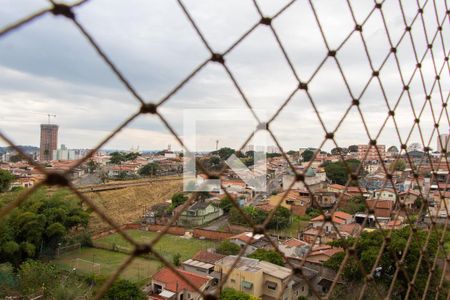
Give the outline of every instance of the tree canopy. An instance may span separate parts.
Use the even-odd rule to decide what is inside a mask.
[[[332,181],[338,184],[345,185],[347,181],[349,178],[349,169],[351,173],[352,172],[355,172],[359,166],[361,161],[353,159],[349,159],[351,160],[346,160],[345,163],[343,161],[333,162],[330,163],[325,166],[325,169],[327,177]]]
[[[15,176],[12,174],[7,170],[0,169],[0,192],[4,192],[8,190],[9,190],[11,182],[15,179]]]
[[[390,171],[404,171],[406,167],[406,163],[404,159],[399,159],[395,161],[389,166]]]
[[[217,246],[216,251],[216,252],[224,255],[237,255],[240,251],[240,246],[228,240],[224,240]]]
[[[67,191],[63,190],[47,194],[46,190],[40,189],[33,193],[26,202],[19,207],[14,209],[9,215],[0,220],[0,262],[5,261],[18,265],[27,258],[36,258],[41,251],[49,251],[53,253],[59,243],[63,241],[70,230],[77,227],[86,228],[88,223],[89,215],[81,207],[79,200],[75,198],[71,198]],[[3,201],[5,205],[8,201]]]
[[[127,152],[121,152],[115,151],[117,152],[113,152],[109,155],[111,156],[110,161],[111,164],[121,164],[121,163],[126,161],[135,160],[139,155],[139,153],[133,152],[125,153]]]
[[[291,219],[291,212],[286,208],[282,206],[278,207],[271,220],[267,225],[267,229],[282,229],[286,228],[290,225]],[[262,224],[268,215],[265,211],[253,206],[247,206],[242,208],[243,212],[252,220],[254,224]],[[231,207],[229,214],[229,222],[233,224],[245,225],[249,225],[246,220],[238,210],[234,207]]]
[[[398,230],[393,230],[390,241],[386,246],[376,267],[376,271],[373,275],[377,285],[389,288],[396,271],[397,261],[404,260],[403,271],[397,272],[397,278],[395,282],[393,299],[404,299],[406,294],[409,281],[405,274],[415,274],[416,267],[419,263],[419,270],[415,282],[415,288],[421,296],[425,289],[435,255],[439,255],[438,250],[439,239],[442,232],[432,231],[428,240],[427,239],[429,232],[424,230],[417,230],[414,234],[413,238],[409,240],[409,235],[413,233],[410,228],[406,227]],[[387,233],[380,230],[371,232],[363,232],[356,244],[355,254],[366,272],[372,269]],[[365,278],[358,263],[354,257],[350,256],[343,270],[343,278],[350,283],[361,283]],[[437,265],[430,278],[427,298],[434,299],[436,288],[439,284],[442,272]],[[345,253],[336,253],[323,265],[337,271],[345,256]],[[331,242],[332,245],[337,246],[346,247],[354,244],[354,238],[348,238]],[[420,254],[424,249],[428,254],[420,260]],[[441,291],[441,295],[447,295],[448,291]],[[404,254],[405,249],[408,249],[406,254]]]
[[[301,155],[301,156],[303,160],[303,161],[308,162],[313,158],[314,154],[314,152],[308,149],[304,151]]]
[[[237,290],[230,288],[224,288],[220,296],[220,299],[225,300],[256,300],[257,298],[253,296]]]
[[[159,168],[159,166],[158,164],[154,162],[150,162],[139,169],[138,173],[142,176],[152,176],[156,175]]]
[[[348,147],[348,151],[351,152],[358,152],[358,146],[356,145],[351,145]]]
[[[186,196],[181,192],[174,194],[171,199],[171,204],[172,208],[175,208],[183,204],[187,201],[188,197]]]
[[[224,147],[212,152],[212,154],[219,155],[219,157],[223,160],[227,160],[231,155],[235,153],[235,150],[231,148],[227,147]]]
[[[250,254],[248,257],[265,261],[281,266],[284,266],[284,260],[281,254],[276,251],[272,250],[261,249],[257,249],[257,250]]]
[[[119,279],[111,285],[106,294],[103,298],[105,300],[120,300],[125,299],[142,300],[147,299],[143,291],[135,284],[127,280]]]
[[[331,150],[331,154],[333,155],[337,155],[341,154],[344,155],[348,153],[348,149],[346,148],[340,147],[336,147],[332,149]]]

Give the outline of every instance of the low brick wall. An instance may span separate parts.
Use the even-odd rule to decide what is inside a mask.
[[[183,236],[186,233],[186,229],[183,227],[176,226],[172,226],[168,229],[167,233],[170,234]],[[162,225],[148,225],[147,228],[148,232],[149,231],[157,232],[165,230],[166,226]]]
[[[95,240],[103,237],[109,235],[116,233],[118,231],[115,229],[110,229],[105,231],[97,233],[91,236],[92,240]],[[132,230],[132,229],[136,230],[141,229],[141,225],[140,224],[136,224],[132,223],[134,224],[125,224],[120,226],[120,229],[123,230]]]
[[[193,237],[198,238],[203,238],[211,240],[222,240],[230,238],[230,237],[235,235],[236,234],[226,232],[201,229],[196,228],[193,232]]]

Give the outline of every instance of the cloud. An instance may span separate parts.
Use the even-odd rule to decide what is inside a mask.
[[[337,49],[338,66],[331,57],[317,70],[328,51],[308,0],[298,0],[272,22],[284,49],[283,53],[269,27],[261,25],[225,56],[226,62],[250,104],[271,116],[298,85],[291,66],[301,81],[308,81],[309,92],[328,131],[334,130],[354,98],[364,94],[360,100],[362,113],[371,136],[376,136],[387,115],[388,105],[392,108],[400,101],[396,110],[396,119],[402,138],[406,140],[414,120],[412,105],[417,116],[421,113],[421,128],[425,140],[432,140],[434,118],[439,118],[442,103],[448,97],[450,81],[448,72],[443,72],[439,86],[434,86],[435,66],[441,66],[445,54],[438,36],[433,49],[434,58],[427,54],[422,65],[425,88],[418,72],[411,82],[409,94],[399,98],[403,88],[402,78],[408,80],[416,66],[416,58],[412,44],[416,46],[418,58],[426,48],[426,37],[419,19],[412,27],[413,41],[407,35],[398,48],[399,64],[392,56],[384,61],[391,48],[379,11],[365,21],[373,6],[373,1],[351,1],[356,22],[364,24],[362,34],[368,49],[368,56],[358,31],[341,45],[355,25],[349,7],[336,2],[315,1],[314,6],[330,49]],[[53,121],[60,125],[60,142],[75,148],[91,148],[139,108],[138,103],[69,20],[49,14],[0,39],[0,128],[17,143],[39,145],[39,124],[45,122],[47,113],[57,114]],[[199,65],[210,57],[209,53],[176,1],[114,0],[93,0],[75,10],[77,18],[146,101],[157,102]],[[248,114],[249,109],[227,74],[219,64],[210,63],[158,109],[181,137],[183,110],[197,108],[221,109],[236,108]],[[183,2],[214,52],[223,52],[260,19],[259,14],[251,1],[234,0],[225,2],[192,0]],[[274,122],[272,128],[285,149],[292,149],[305,146],[318,146],[323,141],[324,131],[309,100],[303,91],[299,91]],[[106,146],[125,149],[139,145],[141,149],[159,149],[178,144],[156,116],[140,116]],[[211,122],[200,135],[201,144],[209,148],[219,138],[222,146],[238,147],[249,129],[242,125]],[[352,108],[336,133],[340,146],[369,142],[357,109]],[[9,0],[10,4],[0,7],[0,26],[4,26],[41,8],[48,7],[47,1],[18,2]],[[390,38],[395,43],[400,38],[405,26],[397,3],[387,3],[383,8]],[[257,1],[264,16],[270,16],[278,12],[288,1],[264,1]],[[380,136],[380,143],[399,144],[394,125],[390,120]],[[433,32],[437,26],[433,6],[426,6],[424,16],[428,31]],[[372,73],[370,62],[375,70],[383,66],[380,72],[381,88],[376,80],[365,86]],[[411,22],[416,10],[415,4],[404,8],[407,22]],[[443,114],[439,121],[441,133],[448,131],[448,115]],[[426,94],[432,94],[432,105],[423,106]],[[416,128],[411,135],[410,142],[421,140]],[[443,36],[449,35],[450,25],[444,23]],[[284,55],[289,56],[292,66],[288,65]],[[353,93],[348,92],[343,75]],[[221,130],[229,126],[236,130]],[[324,147],[334,147],[329,143]]]

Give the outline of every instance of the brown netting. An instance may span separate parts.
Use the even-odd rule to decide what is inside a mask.
[[[249,111],[258,123],[258,128],[266,128],[287,162],[297,181],[303,181],[314,203],[314,192],[305,182],[305,174],[297,171],[283,150],[280,142],[270,126],[296,95],[302,94],[308,99],[323,130],[323,140],[318,149],[328,142],[339,148],[339,142],[336,134],[352,110],[356,111],[366,135],[367,145],[376,148],[381,162],[383,158],[376,147],[379,139],[388,122],[393,122],[401,149],[400,153],[406,155],[407,165],[413,170],[417,170],[426,163],[431,165],[431,173],[435,174],[438,169],[431,158],[430,144],[443,130],[438,127],[441,122],[450,123],[447,107],[449,98],[449,50],[446,46],[450,36],[445,36],[444,27],[449,25],[449,7],[446,1],[431,0],[421,1],[395,1],[402,17],[404,28],[398,38],[394,38],[386,20],[385,1],[375,1],[364,18],[356,18],[352,0],[341,1],[349,10],[355,26],[335,49],[330,46],[316,1],[309,0],[307,7],[313,15],[326,49],[325,54],[309,78],[302,75],[302,70],[297,69],[274,23],[277,18],[290,9],[296,1],[290,1],[272,16],[264,15],[257,0],[251,2],[261,19],[246,31],[222,53],[215,52],[187,7],[181,0],[176,1],[211,57],[200,64],[160,100],[150,103],[135,89],[76,16],[76,8],[85,4],[87,0],[68,5],[51,1],[51,7],[35,13],[0,30],[0,39],[36,22],[44,15],[51,14],[64,17],[75,26],[140,105],[135,113],[113,131],[83,158],[63,174],[52,173],[23,153],[4,132],[0,130],[0,137],[46,176],[46,180],[23,192],[18,198],[0,209],[0,219],[27,199],[30,194],[43,185],[67,187],[135,248],[129,257],[105,283],[97,294],[95,299],[100,299],[133,259],[142,254],[151,253],[166,266],[176,273],[176,268],[155,250],[154,246],[177,220],[181,214],[197,197],[195,192],[151,243],[141,244],[134,240],[91,200],[79,191],[67,178],[70,171],[87,161],[90,157],[138,116],[145,114],[155,115],[187,152],[183,141],[168,121],[159,111],[160,106],[171,100],[173,96],[201,70],[211,63],[221,65]],[[448,254],[444,246],[449,214],[446,201],[440,201],[448,215],[445,223],[440,225],[436,222],[438,210],[434,216],[423,200],[419,211],[429,214],[431,221],[426,230],[425,244],[418,235],[418,229],[423,227],[401,203],[396,203],[400,209],[395,212],[394,222],[403,213],[410,230],[406,245],[399,256],[390,246],[394,226],[388,230],[383,230],[377,220],[375,226],[384,236],[372,268],[367,270],[356,253],[360,234],[353,239],[351,244],[345,245],[345,256],[331,286],[325,296],[314,288],[302,268],[309,254],[298,265],[286,260],[295,275],[301,277],[308,285],[313,296],[320,299],[332,297],[347,263],[352,261],[365,277],[358,299],[366,299],[368,289],[376,294],[370,296],[381,299],[394,298],[396,280],[401,276],[408,282],[406,298],[429,299],[431,281],[440,257],[445,257],[441,266],[442,275],[438,284],[434,283],[434,299],[448,299],[450,295],[443,295],[441,291],[446,281],[445,276],[448,266]],[[282,52],[284,60],[298,84],[267,121],[260,119],[254,110],[245,92],[227,62],[227,56],[254,31],[261,26],[269,27],[276,44]],[[340,105],[348,107],[332,129],[319,111],[314,96],[308,88],[328,60],[335,63],[348,95],[348,101]],[[345,66],[339,59],[340,50],[355,36],[360,38],[370,69],[370,74],[365,74],[369,78],[359,93],[355,92],[345,74]],[[371,85],[377,86],[381,93],[385,106],[378,108],[386,113],[385,118],[377,132],[370,132],[364,111],[360,106],[363,102],[365,93]],[[383,31],[389,45],[385,45],[386,53],[376,53],[384,59],[374,61],[373,52],[364,33],[365,25],[374,18],[380,19],[379,29]],[[394,274],[388,290],[380,289],[374,277],[377,267],[384,255],[390,256],[396,261]],[[401,78],[401,93],[393,98],[386,93],[383,69],[389,59],[394,61],[397,75]],[[397,108],[401,102],[408,102],[411,109],[409,132],[407,136],[401,136],[396,119]],[[418,132],[425,155],[420,164],[414,163],[407,150],[413,132]],[[238,205],[232,202],[253,229],[253,233],[264,234],[279,253],[283,254],[265,229],[275,212],[274,208],[263,224],[254,224]],[[422,246],[417,266],[413,271],[405,269],[405,259],[409,248],[414,241]],[[411,47],[414,57],[412,74],[406,75],[401,62],[400,47]],[[413,103],[410,87],[412,80],[419,80],[422,86],[423,104],[419,106]],[[414,283],[424,264],[429,272],[425,286],[420,288]],[[324,219],[331,222],[338,236],[343,236],[328,214],[335,212],[344,192],[329,213],[319,209]],[[358,181],[358,176],[362,171],[362,164],[355,172],[345,163],[350,175],[345,186],[345,192],[352,181]],[[398,196],[391,170],[382,162],[385,174],[384,185],[390,184]],[[428,241],[434,233],[439,240],[437,253],[427,253]],[[422,68],[426,57],[430,58],[434,78],[424,74]],[[414,30],[422,30],[427,45],[418,45]],[[214,295],[201,295],[207,299],[217,298],[222,286],[229,274],[225,274]],[[432,117],[432,123],[424,124],[420,119],[427,111]],[[217,174],[211,174],[197,161],[197,167],[210,178],[216,178]],[[433,128],[430,138],[426,140],[422,131],[422,127]],[[405,6],[414,7],[416,12],[413,16],[406,16]],[[413,177],[420,188],[418,171],[413,171]],[[440,159],[448,166],[447,154],[443,152]],[[425,18],[435,18],[432,29]],[[420,190],[421,199],[427,199],[429,195]],[[178,274],[194,288],[198,288],[182,275]],[[239,258],[243,256],[248,245],[239,252]],[[245,147],[252,137],[251,134],[241,148]],[[373,208],[366,205],[366,212],[373,212]],[[287,195],[287,191],[278,204],[278,208]],[[440,199],[445,200],[443,192],[439,191]],[[440,12],[438,3],[446,8]],[[222,186],[226,194],[232,198],[226,188]],[[442,54],[436,56],[436,48]],[[367,225],[367,216],[362,227]],[[312,159],[305,170],[312,164]],[[294,180],[288,190],[295,184]]]

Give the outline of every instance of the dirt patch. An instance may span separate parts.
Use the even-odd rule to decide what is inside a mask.
[[[168,181],[149,183],[143,186],[133,186],[117,190],[112,190],[84,193],[90,199],[115,222],[119,225],[127,224],[138,221],[142,216],[145,209],[155,204],[163,202],[171,198],[173,194],[182,190],[182,180],[175,180],[173,181]],[[106,223],[94,212],[92,212],[89,225],[89,229],[92,233],[96,233],[107,230],[111,227]]]

